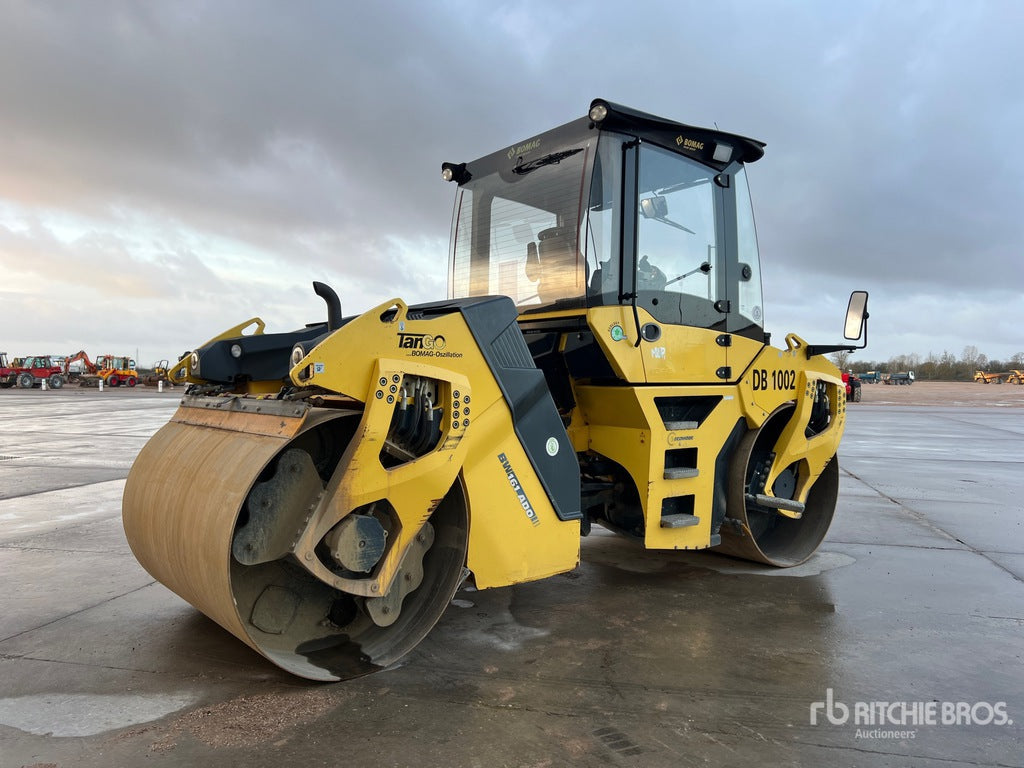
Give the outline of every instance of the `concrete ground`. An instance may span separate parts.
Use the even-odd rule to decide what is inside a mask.
[[[605,532],[583,540],[583,564],[571,574],[512,588],[460,593],[431,635],[396,668],[342,684],[312,684],[287,676],[147,576],[129,552],[120,526],[120,495],[130,463],[145,440],[170,416],[180,394],[133,391],[0,391],[0,744],[0,768],[27,766],[469,766],[902,766],[1022,766],[1024,756],[1024,408],[853,405],[841,454],[842,490],[835,523],[819,554],[796,570],[772,570],[708,554],[647,552]]]

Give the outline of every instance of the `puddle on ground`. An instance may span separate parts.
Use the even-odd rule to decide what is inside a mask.
[[[61,737],[84,737],[156,720],[194,703],[198,697],[191,693],[138,695],[134,694],[83,694],[52,693],[0,698],[0,723],[35,735]]]
[[[709,558],[704,565],[708,568],[720,573],[740,575],[756,575],[774,577],[796,577],[817,576],[824,572],[847,566],[856,562],[855,558],[842,553],[830,552],[818,552],[804,563],[800,565],[788,568],[780,568],[741,561],[734,561],[723,558]]]

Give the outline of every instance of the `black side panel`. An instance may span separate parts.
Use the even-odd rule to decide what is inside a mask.
[[[561,413],[568,413],[575,406],[575,402],[565,361],[558,348],[560,337],[557,333],[532,333],[524,336],[534,362],[543,373],[555,404]]]
[[[567,336],[565,345],[564,356],[567,369],[573,379],[588,381],[592,383],[605,382],[612,383],[621,382],[591,331],[586,330]]]
[[[693,422],[700,426],[723,399],[719,394],[712,396],[681,396],[655,397],[655,404],[664,423],[675,422]]]
[[[217,383],[233,383],[240,379],[248,379],[260,381],[286,380],[290,369],[290,355],[293,347],[299,343],[306,343],[308,350],[328,334],[327,323],[318,323],[293,332],[248,335],[216,341],[198,350],[200,357],[200,366],[197,373],[200,378]],[[237,344],[242,349],[241,356],[236,358],[231,355],[230,347]]]
[[[579,464],[541,370],[537,368],[517,323],[517,313],[514,303],[508,297],[487,297],[461,302],[460,310],[494,376],[511,410],[516,433],[560,520],[582,520]]]

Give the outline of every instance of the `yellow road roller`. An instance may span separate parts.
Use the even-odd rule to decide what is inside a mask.
[[[447,300],[413,306],[395,297],[358,316],[345,316],[332,288],[314,282],[327,316],[294,332],[268,333],[259,317],[243,322],[183,356],[168,376],[189,386],[174,417],[143,447],[128,476],[123,499],[123,524],[134,554],[155,578],[281,668],[311,680],[343,680],[391,665],[423,639],[467,578],[479,589],[511,585],[571,570],[580,562],[580,540],[595,522],[654,550],[711,550],[773,566],[790,567],[811,557],[829,528],[838,497],[838,447],[847,415],[843,381],[825,353],[866,346],[867,293],[852,293],[841,344],[809,344],[793,333],[774,347],[764,329],[760,265],[746,167],[763,156],[763,143],[742,136],[690,126],[596,99],[584,117],[471,162],[443,163],[442,178],[456,186]]]

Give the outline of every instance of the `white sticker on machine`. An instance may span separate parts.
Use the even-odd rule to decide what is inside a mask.
[[[559,451],[559,443],[556,437],[549,437],[546,443],[546,450],[549,456],[554,457]]]

